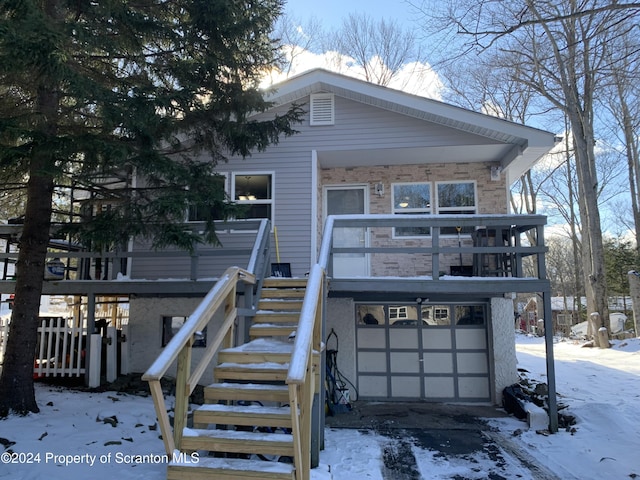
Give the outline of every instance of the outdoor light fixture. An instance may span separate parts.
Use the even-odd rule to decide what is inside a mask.
[[[256,200],[256,196],[250,193],[249,190],[249,184],[251,177],[252,176],[245,176],[245,192],[247,192],[243,195],[238,195],[238,199],[241,201],[254,201]]]
[[[499,181],[502,170],[502,167],[498,166],[491,166],[491,172],[490,177],[492,181]]]
[[[384,184],[380,182],[378,182],[375,186],[375,193],[379,196],[381,197],[384,196]]]

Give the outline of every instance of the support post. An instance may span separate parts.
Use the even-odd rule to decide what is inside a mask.
[[[555,368],[553,346],[553,324],[551,302],[551,289],[550,282],[547,282],[547,288],[542,292],[543,306],[543,319],[545,343],[548,393],[549,432],[554,433],[558,432],[558,413],[556,391],[556,387]],[[546,264],[543,252],[537,255],[538,279],[547,280]],[[544,246],[544,227],[540,224],[536,229],[537,246]]]
[[[88,343],[89,349],[89,354],[86,358],[89,363],[88,367],[86,370],[88,377],[88,386],[91,388],[95,388],[100,386],[101,355],[102,343],[102,339],[100,334],[92,334],[90,337],[90,342]]]
[[[90,372],[92,368],[93,347],[91,339],[95,332],[95,293],[89,293],[87,297],[87,308],[86,329],[87,341],[86,345],[87,351],[85,357],[85,384],[90,386],[91,380]],[[101,351],[100,351],[96,361],[98,365],[98,384],[99,386],[100,370],[100,357]],[[101,350],[101,343],[99,347]]]
[[[107,327],[106,352],[106,381],[110,383],[117,379],[117,333],[115,327],[109,326],[111,327]]]
[[[120,359],[120,375],[126,375],[130,372],[129,361],[129,344],[129,325],[123,325],[121,331]]]

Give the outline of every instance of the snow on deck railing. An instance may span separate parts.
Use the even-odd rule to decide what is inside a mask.
[[[324,276],[324,270],[317,263],[312,269],[307,283],[306,292],[304,299],[300,316],[300,321],[297,329],[294,343],[293,352],[288,372],[287,383],[303,383],[307,367],[309,362],[313,347],[314,332],[319,321],[318,316],[318,309],[321,308]]]
[[[290,360],[286,382],[289,390],[289,402],[291,409],[291,423],[296,479],[302,479],[306,480],[310,478],[312,439],[313,399],[316,392],[316,380],[320,372],[314,366],[314,352],[321,352],[321,328],[323,313],[324,271],[320,265],[316,264],[312,268],[308,279],[292,353]]]
[[[271,228],[269,219],[262,219],[256,237],[247,268],[248,271],[256,275],[259,261],[264,252],[268,247],[268,242]]]

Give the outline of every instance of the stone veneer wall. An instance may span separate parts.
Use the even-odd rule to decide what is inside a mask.
[[[455,181],[476,181],[478,204],[477,212],[481,214],[508,214],[507,188],[504,176],[498,181],[490,181],[490,171],[491,163],[440,163],[425,165],[380,166],[328,169],[320,169],[320,180],[322,185],[365,184],[369,185],[369,214],[392,214],[392,183]],[[371,260],[373,276],[416,276],[432,275],[430,255],[382,254],[373,254]],[[392,228],[371,229],[371,246],[398,245],[398,240],[392,238]],[[441,269],[444,274],[449,274],[449,265],[459,265],[460,261],[458,255],[448,256],[443,255],[440,259]],[[405,246],[431,246],[431,238],[414,238],[401,240]],[[375,186],[378,182],[383,184],[385,193],[382,197],[375,193]],[[468,235],[462,235],[462,245],[471,246],[471,240]],[[464,255],[462,265],[472,265],[471,255]],[[452,236],[449,241],[456,244],[459,238]]]

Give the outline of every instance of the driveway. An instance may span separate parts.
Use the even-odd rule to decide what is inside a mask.
[[[536,480],[557,480],[556,476],[547,470],[518,445],[517,438],[511,439],[487,424],[487,419],[509,417],[503,409],[491,406],[426,403],[372,402],[354,402],[350,411],[326,417],[326,427],[355,429],[365,432],[374,432],[390,439],[382,447],[383,470],[382,477],[386,480],[423,480],[414,452],[418,449],[429,452],[434,462],[459,465],[458,471],[468,471],[468,475],[455,473],[448,477],[457,480],[476,478],[481,474],[492,480],[517,478],[526,479],[527,475]],[[478,462],[479,457],[483,458],[482,467]],[[523,430],[528,427],[523,423]]]

